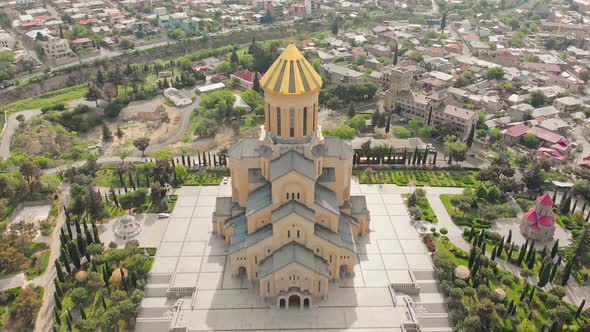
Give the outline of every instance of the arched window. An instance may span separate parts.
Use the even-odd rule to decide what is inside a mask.
[[[288,201],[289,199],[289,193],[286,193],[286,197]]]
[[[255,258],[254,261],[256,265],[257,263],[257,256],[253,257]]]
[[[300,230],[297,230],[297,238],[300,238]]]
[[[277,107],[277,133],[280,137],[281,133],[281,127],[282,129],[281,122],[281,111],[280,107]]]
[[[287,234],[289,239],[290,237],[290,230],[289,229]]]
[[[290,124],[290,137],[294,137],[295,135],[295,111],[292,107],[290,110],[289,118]]]
[[[297,193],[297,199],[300,199],[300,193]]]
[[[307,127],[308,113],[308,109],[309,108],[305,107],[303,109],[303,134],[304,136],[307,135]]]

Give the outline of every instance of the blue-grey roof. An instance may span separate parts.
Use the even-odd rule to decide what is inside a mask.
[[[351,159],[354,155],[354,151],[351,146],[349,142],[343,140],[337,137],[324,137],[324,143],[314,146],[312,150],[316,156],[333,157],[338,158],[342,160]]]
[[[246,217],[258,211],[272,203],[271,190],[271,183],[268,183],[260,187],[255,190],[248,195],[248,200],[246,208]]]
[[[321,257],[314,254],[314,252],[298,242],[292,241],[280,248],[260,262],[259,277],[261,278],[278,270],[292,263],[297,263],[309,269],[325,276],[329,278],[330,276],[328,265],[326,261]]]
[[[365,196],[350,196],[351,212],[354,215],[368,213],[367,205]]]
[[[225,220],[224,225],[229,227],[230,226],[234,226],[239,225],[246,222],[247,220],[244,213],[240,213],[240,214],[233,216]]]
[[[229,249],[229,253],[231,254],[244,248],[249,247],[273,235],[272,225],[270,224],[267,225],[258,229],[254,232],[250,234],[247,233],[247,221],[245,217],[238,222],[236,222],[233,231],[231,242]]]
[[[315,188],[315,203],[322,207],[331,211],[337,214],[340,214],[336,193],[326,187],[316,183]]]
[[[238,159],[249,158],[258,158],[262,156],[267,156],[270,152],[270,148],[265,146],[261,146],[257,137],[250,137],[248,138],[244,138],[239,141],[230,147],[228,151],[228,155],[232,158]]]
[[[315,235],[341,247],[343,247],[355,252],[354,240],[352,232],[352,228],[351,217],[346,215],[340,215],[339,222],[338,233],[334,232],[331,230],[317,223],[314,226],[314,231]]]
[[[289,151],[283,154],[278,158],[271,161],[270,172],[270,181],[273,181],[282,176],[292,171],[296,171],[301,174],[315,181],[315,171],[314,162],[306,158],[301,154],[293,150],[289,150]]]
[[[313,210],[296,200],[290,200],[290,201],[282,205],[276,209],[272,211],[271,218],[271,222],[273,223],[280,220],[293,213],[295,213],[313,222],[315,221],[315,214],[314,210]]]

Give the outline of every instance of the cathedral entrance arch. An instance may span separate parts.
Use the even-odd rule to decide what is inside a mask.
[[[289,298],[288,302],[289,304],[289,308],[297,308],[297,309],[301,308],[301,298],[299,295],[295,295],[294,293],[294,295],[290,295]]]
[[[246,267],[242,266],[241,265],[238,269],[238,273],[237,275],[239,279],[243,279],[247,278],[247,272]]]
[[[350,276],[350,273],[347,265],[341,265],[339,269],[340,277],[342,278],[346,278]]]

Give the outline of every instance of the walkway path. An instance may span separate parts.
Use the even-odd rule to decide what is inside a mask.
[[[19,125],[19,123],[16,118],[20,115],[24,116],[26,120],[28,120],[41,114],[41,112],[38,108],[34,110],[29,110],[12,113],[8,118],[6,130],[0,139],[0,158],[8,158],[10,153],[10,145],[12,137]]]

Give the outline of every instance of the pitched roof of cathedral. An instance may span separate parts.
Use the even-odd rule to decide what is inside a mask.
[[[339,215],[340,211],[337,198],[336,193],[330,189],[316,182],[315,187],[315,195],[314,199],[315,203],[322,207]]]
[[[327,262],[322,258],[314,254],[314,252],[298,242],[292,241],[280,248],[260,262],[259,275],[260,278],[272,273],[292,263],[297,263],[309,269],[330,278],[330,275]]]
[[[248,195],[248,200],[246,208],[246,216],[248,216],[271,204],[272,203],[271,190],[271,183],[268,183],[260,187],[255,190]]]
[[[271,212],[271,222],[275,222],[280,220],[293,213],[295,213],[313,222],[315,221],[315,213],[313,210],[296,200],[290,200],[290,201],[282,205]]]
[[[322,85],[322,80],[320,76],[293,43],[291,42],[265,73],[260,80],[260,84],[265,92],[273,92],[288,95],[296,95],[319,91]]]
[[[270,172],[270,181],[273,181],[282,176],[292,171],[296,171],[301,174],[313,180],[315,175],[315,170],[313,161],[306,158],[301,154],[293,150],[290,150],[279,157],[271,161]]]

